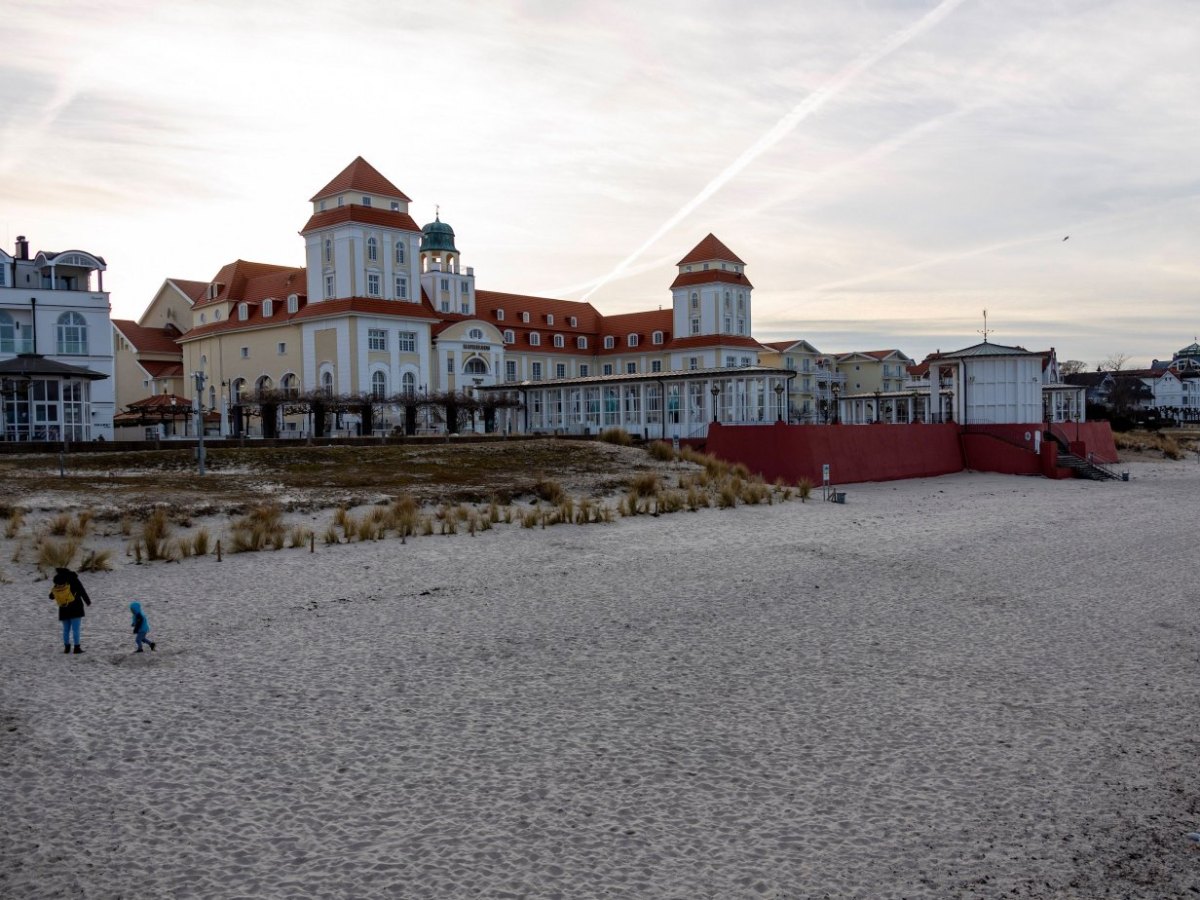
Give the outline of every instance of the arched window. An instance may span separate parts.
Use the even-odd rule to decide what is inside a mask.
[[[691,307],[693,310],[698,309],[699,305],[698,292],[691,292],[690,299]]]
[[[402,377],[402,393],[408,396],[411,396],[415,394],[415,376],[410,372],[406,372]]]
[[[627,347],[634,347],[638,346],[639,342],[639,336],[636,334],[628,334],[627,337]]]
[[[472,357],[464,364],[464,373],[472,375],[486,375],[488,371],[487,363],[482,358],[476,357]]]
[[[288,397],[294,397],[298,396],[299,392],[298,380],[296,375],[292,373],[287,373],[282,378],[280,384],[281,391]]]
[[[511,344],[515,342],[515,335],[514,331],[510,329],[506,329],[503,333],[503,341],[507,344]]]
[[[273,316],[273,300],[269,298],[263,301],[262,308],[262,315],[265,317],[269,317]]]
[[[256,394],[260,396],[271,391],[273,388],[273,381],[270,376],[264,375],[259,378],[256,382],[255,388]]]
[[[540,334],[537,332],[532,332],[529,336],[530,345],[535,346],[540,346]]]
[[[615,345],[615,338],[612,336],[605,336],[604,339],[603,345],[605,349],[613,349]]]
[[[242,403],[245,390],[246,382],[244,378],[235,379],[231,387],[231,399],[233,404],[237,405]]]
[[[555,334],[553,337],[553,343],[556,348],[563,348],[565,345],[565,340],[563,335],[559,334]]]
[[[378,262],[378,241],[374,236],[367,239],[367,257],[369,262]]]
[[[398,241],[395,246],[395,263],[402,266],[405,262],[405,253],[404,244]]]
[[[662,345],[664,338],[662,331],[654,331],[652,334],[652,343],[656,345]]]
[[[57,323],[57,354],[62,355],[84,355],[88,354],[87,329],[86,322],[83,316],[76,312],[66,312],[59,316]]]
[[[327,397],[332,397],[334,389],[334,380],[332,372],[327,371],[321,374],[321,384],[322,390]]]
[[[327,239],[324,242],[324,261],[326,264],[330,264],[332,260],[332,244],[331,240]]]
[[[587,338],[584,336],[580,336],[576,338],[577,348],[579,349],[587,349]]]
[[[386,374],[381,371],[377,371],[371,374],[371,394],[374,399],[381,400],[386,397]]]
[[[16,353],[16,333],[15,322],[11,316],[6,312],[0,311],[0,352]]]
[[[468,333],[469,339],[473,340],[478,341],[482,340],[484,336],[482,330],[478,328],[472,328]]]

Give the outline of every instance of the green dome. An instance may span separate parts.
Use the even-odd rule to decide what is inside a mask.
[[[449,224],[440,222],[440,218],[435,218],[435,222],[425,225],[422,229],[422,237],[420,247],[420,251],[448,251],[458,253],[454,241],[455,233]]]

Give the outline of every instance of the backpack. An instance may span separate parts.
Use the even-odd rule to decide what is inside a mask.
[[[52,585],[51,594],[59,607],[64,607],[74,602],[75,598],[74,592],[68,583],[56,584]]]

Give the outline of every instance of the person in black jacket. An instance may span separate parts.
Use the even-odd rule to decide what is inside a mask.
[[[76,655],[83,652],[80,643],[80,630],[81,620],[85,614],[85,604],[91,606],[90,599],[77,574],[68,568],[60,567],[56,570],[49,596],[58,603],[58,616],[62,626],[64,653],[72,653],[72,644]]]

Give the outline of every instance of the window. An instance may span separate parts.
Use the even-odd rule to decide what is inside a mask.
[[[573,328],[577,327],[577,316],[570,316],[568,319],[569,326]]]
[[[504,321],[505,317],[505,311],[502,309],[498,309],[495,311],[496,319],[499,321]]]
[[[294,374],[288,373],[282,377],[280,384],[281,391],[288,397],[296,397],[299,393],[298,379]]]
[[[732,329],[732,320],[730,316],[725,316],[723,320],[723,327],[724,333],[731,333]]]
[[[87,328],[86,322],[83,316],[76,312],[66,312],[59,316],[57,323],[57,353],[61,355],[86,355],[88,351]]]
[[[394,255],[396,265],[403,265],[405,262],[405,250],[403,242],[397,242],[395,246]]]
[[[540,334],[537,332],[532,332],[529,336],[529,341],[530,345],[535,346],[540,346]]]
[[[390,210],[394,212],[400,212],[400,201],[390,201]]]
[[[603,342],[604,349],[613,349],[615,345],[615,338],[612,336],[605,336]]]
[[[488,372],[488,367],[486,361],[482,358],[476,356],[467,360],[464,366],[464,372],[471,375],[486,375]]]
[[[528,323],[530,320],[530,314],[527,312],[521,312],[521,321],[524,323]]]
[[[243,302],[238,304],[238,317],[240,321],[246,321],[249,316],[248,304]]]
[[[283,356],[281,355],[286,355],[287,350],[287,346],[285,342],[278,342],[277,345],[277,354]]]
[[[577,349],[587,349],[587,338],[583,336],[579,336],[576,340]]]
[[[271,317],[273,314],[273,300],[269,298],[263,301],[262,308],[262,315],[265,317]]]
[[[334,297],[334,275],[326,275],[324,279],[325,291],[325,298],[330,299]]]
[[[655,345],[659,345],[663,344],[664,340],[664,336],[662,331],[654,331],[652,334],[652,343]]]
[[[334,379],[331,371],[325,371],[321,376],[321,388],[324,394],[328,397],[332,397],[334,392]]]
[[[327,239],[324,242],[324,260],[326,264],[330,264],[332,261],[332,244],[331,240]]]
[[[725,359],[725,366],[728,368],[736,367],[736,359],[733,355],[728,355]]]
[[[450,312],[450,304],[448,300],[442,300],[440,304],[440,308],[442,312]]]
[[[340,208],[344,206],[344,197],[340,195],[337,199],[337,206]]]
[[[454,374],[454,355],[448,353],[446,359],[447,363],[446,370],[448,374]]]
[[[369,262],[378,262],[378,241],[374,236],[367,239],[367,258]]]
[[[652,360],[651,363],[651,371],[656,373],[662,371],[662,364],[660,360]]]
[[[372,203],[371,197],[365,195],[361,197],[362,206],[367,207],[371,207]]]
[[[380,286],[380,274],[376,272],[371,272],[367,274],[367,292],[369,297],[378,297],[381,295]]]
[[[395,295],[397,299],[408,299],[408,279],[404,276],[396,276],[395,281]]]
[[[613,374],[613,366],[610,362],[603,365],[603,375],[609,376]]]
[[[627,347],[634,347],[638,346],[639,340],[639,335],[635,334],[629,334],[627,337]]]
[[[533,362],[531,365],[531,376],[533,381],[539,381],[543,379],[543,368],[541,362]]]
[[[636,374],[637,370],[637,366],[636,362],[626,362],[626,374]]]
[[[553,337],[553,343],[554,347],[559,348],[563,348],[565,345],[565,340],[563,335],[559,334],[555,334]]]
[[[470,307],[469,302],[464,301],[460,305],[460,313],[466,314],[470,312]]]
[[[515,335],[514,331],[510,329],[506,329],[503,333],[503,342],[506,344],[510,344],[515,343]]]
[[[398,332],[398,350],[401,352],[416,352],[416,336],[415,332],[402,332]]]
[[[739,291],[738,295],[737,310],[739,314],[745,314],[745,298],[743,293]]]
[[[383,329],[368,329],[368,348],[372,351],[387,351],[387,331]]]
[[[11,316],[6,312],[0,311],[0,352],[16,353],[16,331],[15,322]],[[3,268],[0,264],[0,273],[3,273]]]
[[[579,377],[587,377],[589,374],[589,366],[586,364],[579,364]]]
[[[744,318],[738,318],[737,323],[737,333],[740,335],[745,335],[746,331],[746,326]]]
[[[233,383],[231,387],[231,398],[233,405],[241,404],[245,391],[246,381],[242,378],[238,378]]]
[[[516,360],[506,360],[505,365],[505,381],[512,382],[516,381],[517,377]]]
[[[753,364],[753,360],[747,356],[742,356],[741,359],[741,365],[745,367],[751,366]]]
[[[213,311],[213,317],[214,321],[220,321],[222,314],[221,308],[218,308]]]
[[[465,296],[469,295],[470,287],[469,281],[462,281],[460,286],[461,290],[461,293]]]
[[[553,314],[546,314],[546,320],[547,324],[554,325],[554,318]]]
[[[415,394],[416,383],[414,373],[408,372],[402,376],[402,384],[401,389],[403,394],[407,396],[411,396]]]
[[[199,322],[201,325],[205,324],[206,318],[204,313],[201,313],[199,317]]]
[[[695,370],[699,369],[699,357],[689,357],[689,370]]]
[[[450,287],[448,278],[442,278],[440,282],[442,292],[443,291],[449,291],[449,287]]]
[[[556,366],[556,378],[565,378],[567,374],[566,369],[566,365],[563,363],[557,363]]]
[[[287,310],[289,314],[295,314],[298,310],[298,296],[293,294],[288,296],[287,301]]]
[[[482,330],[478,328],[473,328],[468,331],[468,339],[475,341],[481,341],[484,337]]]
[[[699,310],[699,300],[697,292],[692,292],[690,296],[690,304],[692,310]]]
[[[244,346],[240,348],[240,356],[244,359],[249,358],[249,348]]]
[[[270,376],[263,375],[257,381],[255,387],[255,392],[257,396],[261,396],[270,392],[274,386]]]
[[[371,395],[374,399],[381,400],[386,396],[386,374],[381,371],[377,371],[371,374]]]
[[[700,335],[700,321],[699,317],[693,317],[690,321],[690,331],[692,335]]]
[[[727,313],[731,312],[732,306],[731,301],[731,297],[730,292],[726,291],[724,294],[724,311]]]

